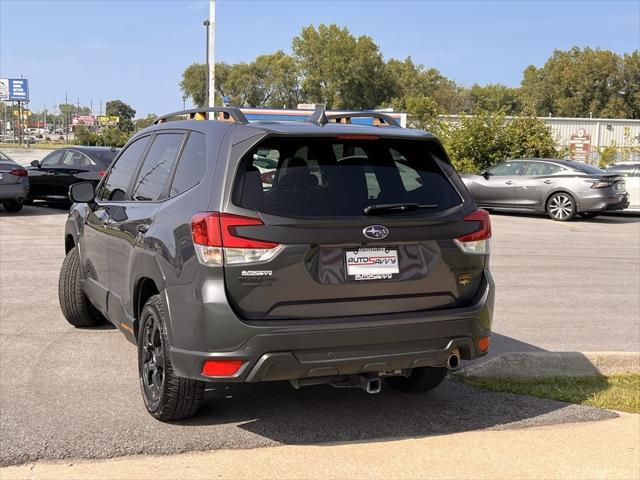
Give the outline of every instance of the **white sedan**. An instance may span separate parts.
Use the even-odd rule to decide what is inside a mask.
[[[614,173],[624,177],[627,191],[629,195],[630,205],[623,211],[628,212],[640,213],[640,161],[634,161],[632,162],[622,162],[614,163],[607,167],[606,171],[610,173]]]

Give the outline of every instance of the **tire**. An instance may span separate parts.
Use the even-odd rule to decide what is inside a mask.
[[[570,194],[563,192],[559,192],[552,195],[547,202],[547,213],[552,220],[559,221],[570,221],[576,216],[576,203],[574,198]]]
[[[106,320],[89,301],[82,288],[82,281],[79,255],[76,247],[74,247],[67,254],[62,265],[59,278],[59,301],[62,312],[67,321],[72,325],[76,327],[91,327],[103,324]]]
[[[409,377],[390,377],[386,379],[387,383],[393,388],[400,391],[413,393],[424,392],[435,388],[440,385],[445,378],[448,370],[446,367],[422,367],[413,369]]]
[[[581,213],[577,214],[583,218],[588,219],[594,218],[600,215],[602,213],[600,212],[579,212]]]
[[[5,202],[7,203],[3,203],[3,206],[7,212],[19,212],[22,208],[23,207],[22,203],[18,202]]]
[[[167,333],[167,315],[162,301],[159,295],[153,295],[146,303],[140,315],[140,325],[138,337],[138,354],[139,378],[143,399],[148,412],[155,418],[161,421],[170,421],[187,418],[195,415],[200,407],[204,394],[205,382],[179,377],[174,374],[169,353],[170,349]]]

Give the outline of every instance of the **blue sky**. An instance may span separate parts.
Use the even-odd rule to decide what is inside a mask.
[[[597,47],[623,53],[640,48],[640,0],[570,1],[321,1],[217,0],[216,60],[230,62],[249,61],[258,55],[281,49],[289,52],[292,38],[308,24],[333,23],[348,27],[353,34],[371,36],[387,59],[411,56],[418,63],[437,68],[445,75],[464,85],[494,83],[518,86],[524,68],[530,64],[541,65],[555,49],[567,49],[575,45]],[[119,98],[131,104],[141,117],[149,112],[164,113],[182,108],[181,93],[178,86],[183,70],[194,61],[203,62],[205,53],[203,20],[208,16],[208,0],[78,0],[72,1],[0,0],[0,77],[24,77],[30,80],[32,110],[63,102],[67,91],[70,100],[87,106],[92,98],[94,109],[98,114],[99,101]]]

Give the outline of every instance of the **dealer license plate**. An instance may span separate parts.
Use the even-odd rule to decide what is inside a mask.
[[[348,250],[345,251],[345,258],[347,269],[347,279],[351,281],[376,280],[391,280],[397,278],[399,274],[398,251],[394,248],[382,248],[363,248]]]

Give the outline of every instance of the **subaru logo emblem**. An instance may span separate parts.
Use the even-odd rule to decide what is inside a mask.
[[[385,227],[381,225],[372,225],[363,229],[363,233],[365,237],[376,240],[379,239],[383,239],[387,237],[390,231]]]

